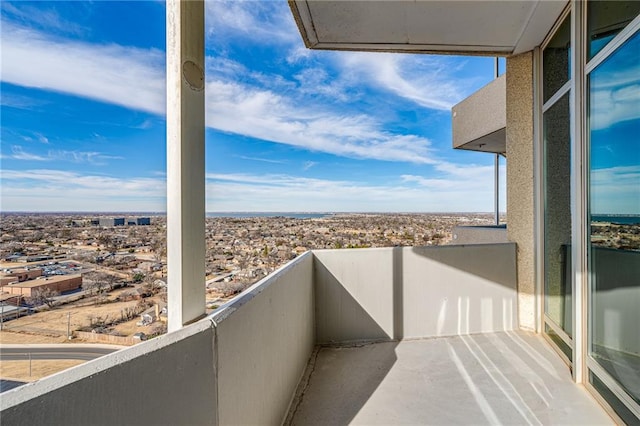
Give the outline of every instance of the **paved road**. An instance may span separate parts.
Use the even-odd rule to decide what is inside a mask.
[[[52,346],[46,346],[34,345],[15,347],[0,347],[0,361],[23,360],[28,360],[31,355],[31,360],[83,360],[88,361],[116,351],[119,348],[105,347],[92,347],[69,344],[68,345]]]

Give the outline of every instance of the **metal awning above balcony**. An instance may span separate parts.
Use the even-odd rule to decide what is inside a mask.
[[[506,154],[506,74],[503,74],[452,108],[452,122],[453,148],[461,149],[502,154]]]
[[[509,55],[528,51],[539,45],[567,4],[567,0],[488,1],[484,0],[456,1],[431,0],[427,1],[348,1],[290,0],[289,3],[301,34],[307,47],[315,49],[373,51],[448,53],[488,55]]]

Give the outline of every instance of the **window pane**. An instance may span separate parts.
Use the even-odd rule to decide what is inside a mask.
[[[572,354],[573,352],[571,347],[556,333],[545,323],[545,332],[549,337],[555,344],[564,354],[572,362]]]
[[[589,381],[622,420],[629,425],[638,424],[638,420],[634,414],[625,406],[623,402],[618,399],[615,395],[596,375],[589,371]]]
[[[591,232],[589,256],[591,300],[590,318],[591,356],[640,403],[640,33],[637,33],[591,73],[588,80],[589,90],[590,184],[589,195]]]
[[[544,274],[545,296],[545,313],[568,334],[572,336],[571,269],[571,207],[570,203],[571,187],[571,149],[569,92],[545,112],[543,117],[544,135],[543,147],[544,177]]]
[[[570,14],[565,19],[553,37],[543,51],[543,98],[545,102],[555,94],[570,78],[570,49],[571,37]]]
[[[587,20],[588,42],[588,49],[589,59],[591,59],[629,23],[640,13],[640,1],[636,0],[628,1],[615,1],[608,0],[604,1],[591,1],[587,3]]]

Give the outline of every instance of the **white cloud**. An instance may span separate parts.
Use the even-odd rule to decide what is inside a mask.
[[[9,211],[166,211],[166,183],[164,178],[118,178],[94,174],[88,175],[74,172],[44,169],[22,170],[9,170],[3,169],[1,173],[3,184],[0,190],[2,197],[2,211]]]
[[[463,177],[458,178],[446,173],[438,178],[425,178],[407,175],[390,180],[388,184],[374,184],[342,179],[323,179],[277,174],[249,174],[243,173],[229,174],[207,173],[207,210],[212,211],[375,211],[383,212],[404,211],[424,212],[451,211],[491,211],[493,199],[491,174],[486,175],[484,167],[468,167],[468,173],[483,177],[478,181],[469,182]],[[3,184],[1,190],[3,211],[164,211],[166,207],[166,177],[157,172],[153,177],[122,178],[103,175],[44,169],[22,170],[9,170],[3,169],[1,173]]]
[[[447,65],[448,59],[435,57],[381,53],[351,52],[337,52],[336,57],[346,72],[352,74],[354,80],[364,79],[369,81],[371,85],[381,87],[396,95],[409,100],[425,108],[440,110],[448,110],[464,97],[464,83],[459,79],[452,78],[452,70]]]
[[[41,27],[63,33],[78,35],[87,31],[87,29],[77,24],[64,19],[60,15],[54,8],[46,9],[42,6],[38,7],[34,7],[23,3],[14,4],[7,2],[2,2],[1,8],[3,15],[8,16],[15,20],[26,22]]]
[[[630,120],[640,119],[640,65],[637,57],[640,46],[640,37],[636,36],[630,40],[628,45],[618,51],[610,58],[595,69],[590,75],[589,82],[592,93],[590,101],[591,108],[590,115],[590,125],[594,130],[604,129],[618,123]]]
[[[282,96],[271,91],[237,83],[218,80],[207,81],[207,126],[221,130],[316,151],[354,158],[364,158],[388,161],[402,161],[427,164],[431,164],[435,162],[430,150],[430,141],[425,138],[413,135],[400,135],[387,132],[382,129],[382,124],[365,115],[345,115],[297,104],[291,99]]]
[[[276,164],[282,164],[287,162],[283,160],[276,160],[265,158],[246,156],[239,156],[237,157],[245,160],[262,162]]]
[[[260,1],[252,0],[247,1],[231,0],[212,0],[205,2],[206,24],[208,35],[213,38],[229,34],[241,35],[259,43],[290,43],[299,39],[298,31],[295,26],[293,18],[285,2]]]
[[[463,182],[452,182],[450,176],[441,177],[441,184],[427,187],[421,187],[399,181],[388,185],[375,185],[354,181],[317,179],[283,175],[221,174],[209,174],[207,186],[207,209],[211,211],[354,211],[387,212],[407,211],[420,212],[455,211],[491,211],[493,200],[491,175],[485,185],[467,185]]]
[[[97,100],[138,110],[164,115],[165,107],[164,53],[156,50],[143,49],[113,45],[99,45],[53,38],[37,31],[20,27],[3,20],[2,43],[2,81],[17,85],[56,91]]]
[[[302,104],[304,97],[290,98],[263,88],[231,81],[213,79],[207,82],[207,125],[220,130],[321,152],[354,158],[365,158],[389,161],[405,161],[417,163],[434,163],[427,139],[413,135],[400,135],[384,131],[381,123],[366,115],[347,115],[329,110],[323,110],[312,104]],[[80,42],[52,39],[34,31],[12,26],[3,38],[2,60],[2,80],[14,84],[58,91],[162,115],[165,110],[164,70],[161,65],[164,57],[161,52],[111,45],[92,45]],[[223,60],[221,67],[228,71],[241,69],[238,64]]]
[[[625,166],[597,169],[591,171],[591,211],[595,214],[640,214],[640,165]]]
[[[26,152],[25,152],[21,146],[12,146],[11,153],[10,155],[3,154],[3,158],[13,159],[17,160],[36,161],[47,161],[48,158],[38,155]]]
[[[91,151],[57,150],[49,150],[46,155],[33,154],[25,151],[23,147],[19,145],[14,145],[11,150],[11,154],[3,154],[3,158],[16,160],[33,161],[66,161],[76,163],[88,163],[94,165],[105,165],[107,160],[119,159],[123,159],[123,157],[107,155],[99,152]]]

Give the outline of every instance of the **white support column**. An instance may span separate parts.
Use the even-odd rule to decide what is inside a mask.
[[[205,315],[205,150],[204,133],[205,129],[204,90],[204,2],[200,0],[166,0],[167,129],[167,252],[168,274],[168,330],[174,331]]]

